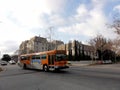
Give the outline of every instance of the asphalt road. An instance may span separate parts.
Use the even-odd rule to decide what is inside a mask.
[[[7,65],[9,66],[4,66],[4,71],[0,72],[0,90],[120,90],[120,69],[115,69],[107,68],[101,67],[103,68],[97,67],[86,66],[76,67],[72,67],[68,69],[58,72],[45,72],[38,70],[24,70],[20,69],[17,65]]]

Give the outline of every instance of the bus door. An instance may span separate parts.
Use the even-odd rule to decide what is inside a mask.
[[[55,55],[48,55],[48,61],[49,65],[54,65],[55,57]]]

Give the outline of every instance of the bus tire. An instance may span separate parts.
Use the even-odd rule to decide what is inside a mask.
[[[28,69],[27,68],[26,64],[23,64],[22,68],[24,69]]]
[[[60,71],[60,69],[56,69],[53,71]]]
[[[49,70],[48,66],[46,65],[43,66],[43,71],[48,72]]]

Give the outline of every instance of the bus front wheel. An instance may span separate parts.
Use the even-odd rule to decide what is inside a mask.
[[[23,64],[22,69],[26,69],[27,68],[26,64]]]
[[[44,65],[43,68],[44,71],[47,72],[49,71],[49,69],[47,65]]]

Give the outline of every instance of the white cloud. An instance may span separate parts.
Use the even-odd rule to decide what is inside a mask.
[[[2,52],[1,51],[2,54],[9,53],[11,53],[9,54],[13,53],[14,50],[18,49],[18,45],[20,45],[15,41],[4,41],[6,42],[2,42],[1,46],[0,44],[0,49]]]
[[[11,20],[12,22],[22,24],[20,25],[28,28],[37,27],[40,25],[39,20],[40,16],[44,14],[46,14],[50,15],[54,13],[57,13],[61,11],[61,13],[63,9],[65,5],[65,4],[64,0],[57,0],[59,1],[53,0],[19,0],[21,1],[12,0],[8,1],[10,0],[3,0],[5,1],[0,1],[0,14],[1,12],[2,16],[6,16],[6,18]],[[61,7],[62,5],[62,9]]]
[[[3,42],[12,40],[16,42],[17,43],[13,43],[17,46],[16,49],[18,49],[18,45],[23,41],[32,37],[36,34],[35,33],[34,29],[37,28],[43,28],[49,22],[41,22],[45,20],[45,17],[44,20],[42,16],[46,14],[46,15],[50,16],[50,20],[54,20],[50,23],[55,24],[55,22],[59,22],[62,23],[62,20],[58,18],[61,16],[51,16],[55,13],[62,12],[65,5],[65,1],[63,0],[30,0],[0,0],[0,38],[0,49],[3,54],[5,52],[3,51],[12,52],[10,51],[15,52],[9,49],[16,46],[13,45],[9,46],[8,46]],[[43,30],[39,30],[42,32],[43,32]],[[61,7],[62,5],[62,9]],[[10,45],[10,42],[9,43]],[[15,48],[14,49],[15,51]]]
[[[118,5],[114,7],[113,10],[116,11],[120,12],[120,5]]]
[[[45,14],[41,15],[40,20],[41,25],[40,23],[41,26],[39,27],[43,28],[47,27],[47,28],[51,26],[56,27],[65,26],[67,23],[66,19],[58,14],[48,15],[46,16]]]
[[[83,40],[82,36],[83,38],[83,36],[88,37],[87,39],[89,39],[91,37],[97,36],[95,35],[97,34],[101,34],[105,36],[106,38],[110,37],[108,38],[114,38],[110,36],[112,35],[110,34],[114,33],[112,31],[108,31],[108,28],[106,28],[107,18],[104,13],[103,8],[106,2],[105,0],[100,1],[96,0],[93,0],[91,9],[89,9],[88,10],[87,5],[83,4],[80,4],[78,8],[76,9],[76,13],[72,18],[71,20],[71,17],[69,21],[72,22],[71,25],[59,28],[59,31],[62,32],[67,33],[71,35],[75,35],[79,36],[80,39],[80,35],[81,37],[82,35],[81,40]]]
[[[53,13],[57,12],[58,13],[63,12],[63,10],[65,6],[67,1],[65,0],[56,0],[58,1],[54,0],[44,0],[44,3],[47,8],[47,9],[51,9],[52,14]],[[43,3],[43,0],[42,1]]]
[[[85,17],[87,15],[88,11],[85,5],[86,4],[81,4],[76,11],[77,11],[79,17]]]
[[[99,8],[103,8],[107,2],[111,2],[113,0],[91,0],[94,8],[96,7]]]

